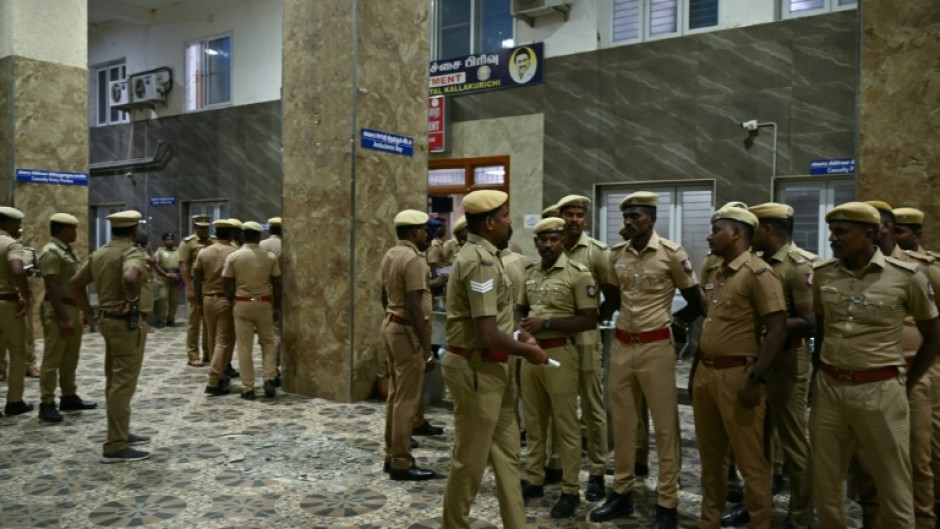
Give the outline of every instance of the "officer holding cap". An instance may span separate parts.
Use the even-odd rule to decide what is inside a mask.
[[[257,332],[261,349],[264,381],[263,386],[265,396],[271,398],[276,396],[277,361],[274,337],[274,322],[280,319],[281,287],[281,272],[277,258],[271,253],[259,247],[262,229],[260,224],[251,221],[242,223],[244,243],[240,248],[226,257],[222,274],[224,291],[230,303],[234,304],[235,335],[242,383],[241,398],[254,401],[254,364],[252,358],[253,336]]]
[[[536,365],[546,364],[548,357],[529,334],[521,331],[514,340],[513,305],[510,286],[498,254],[498,247],[508,239],[511,225],[507,193],[493,190],[481,190],[468,193],[463,199],[470,235],[455,259],[449,284],[446,328],[448,351],[442,363],[443,376],[454,405],[455,442],[443,505],[443,528],[448,529],[469,529],[469,506],[477,494],[488,460],[493,468],[503,527],[507,529],[523,529],[527,523],[520,485],[519,466],[520,438],[514,407],[515,402],[507,361],[510,355],[519,355]]]
[[[231,303],[224,293],[222,275],[223,268],[226,258],[238,249],[232,244],[231,234],[237,227],[229,218],[228,220],[213,221],[218,242],[205,248],[197,255],[193,268],[193,280],[197,303],[196,308],[202,313],[205,324],[211,362],[205,393],[216,396],[228,393],[228,380],[225,371],[231,360],[235,345],[234,321]]]
[[[10,358],[7,399],[4,411],[7,415],[17,415],[34,410],[33,405],[25,402],[23,398],[27,356],[27,320],[31,303],[31,294],[27,279],[25,264],[31,260],[31,255],[18,240],[24,215],[21,211],[11,207],[0,206],[0,334],[4,347],[10,351]]]
[[[66,213],[56,213],[50,217],[50,241],[42,250],[39,256],[39,264],[45,287],[45,296],[40,315],[43,328],[44,347],[40,378],[41,401],[38,419],[45,422],[61,422],[62,418],[56,406],[55,397],[56,385],[61,387],[60,409],[65,410],[85,410],[97,408],[97,403],[84,401],[77,395],[76,374],[83,333],[83,318],[68,283],[78,269],[80,264],[70,245],[76,241],[78,218]]]
[[[381,331],[389,368],[390,380],[387,401],[385,437],[386,463],[391,479],[415,481],[431,479],[436,476],[433,471],[416,467],[410,452],[410,438],[414,418],[418,410],[426,363],[431,357],[429,334],[429,323],[431,312],[431,296],[429,284],[430,270],[427,262],[421,253],[429,247],[428,214],[408,208],[397,214],[394,219],[398,243],[386,252],[380,265],[383,285],[382,300],[387,314]]]
[[[97,323],[106,345],[105,371],[106,381],[106,400],[108,431],[101,461],[105,463],[129,462],[148,458],[150,453],[138,450],[131,446],[148,443],[150,438],[131,434],[129,430],[131,411],[130,405],[135,392],[142,363],[148,328],[146,321],[139,316],[140,295],[147,267],[147,258],[142,249],[135,245],[141,214],[133,209],[112,214],[107,217],[111,225],[111,240],[92,254],[69,282],[73,298],[90,323]],[[85,287],[95,282],[100,308],[100,320],[93,316]]]
[[[516,316],[521,328],[534,337],[539,345],[551,358],[561,364],[559,368],[536,366],[527,362],[521,366],[521,388],[527,428],[527,452],[523,493],[525,499],[543,496],[543,483],[548,425],[550,418],[557,433],[558,447],[563,473],[562,495],[551,511],[551,518],[566,518],[573,515],[580,501],[579,469],[580,465],[580,427],[577,414],[577,402],[580,366],[578,349],[574,341],[574,335],[597,326],[598,288],[587,266],[568,259],[564,251],[564,221],[556,217],[540,220],[533,229],[536,247],[541,257],[540,265],[530,267],[526,274],[521,298],[517,303]],[[550,319],[550,328],[545,327]]]
[[[702,463],[701,478],[702,484],[701,529],[711,529],[720,527],[720,515],[726,499],[727,476],[724,471],[728,455],[729,441],[744,481],[746,505],[751,519],[749,528],[769,529],[771,518],[771,469],[764,452],[764,403],[766,375],[787,338],[787,315],[782,286],[773,269],[749,250],[758,221],[753,214],[742,208],[724,207],[714,214],[708,242],[711,250],[719,261],[706,271],[702,281],[705,294],[706,308],[699,348],[692,370],[692,397],[695,427]]]
[[[190,309],[187,321],[187,329],[186,346],[188,358],[188,365],[196,367],[204,366],[209,354],[207,340],[204,332],[202,338],[202,345],[203,353],[201,359],[199,353],[200,334],[203,325],[201,313],[195,307],[197,303],[191,275],[192,267],[199,252],[204,248],[215,242],[215,237],[209,235],[209,228],[211,219],[209,215],[199,214],[192,217],[195,232],[183,239],[179,252],[179,267],[185,285],[187,301]]]

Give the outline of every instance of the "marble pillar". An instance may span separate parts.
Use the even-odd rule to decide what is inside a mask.
[[[50,0],[4,0],[0,5],[0,74],[0,203],[15,206],[26,214],[23,224],[23,242],[38,251],[49,241],[48,220],[54,212],[68,212],[81,220],[79,238],[74,246],[79,257],[87,255],[88,195],[86,186],[21,183],[15,182],[15,168],[88,173],[88,110],[87,31],[87,2]],[[37,309],[44,292],[41,280],[32,279],[30,283],[34,296],[34,328],[37,336],[41,334]]]
[[[884,2],[877,0],[863,0],[861,7],[860,55],[859,140],[857,175],[857,194],[862,200],[875,199],[884,200],[896,207],[908,206],[922,209],[926,214],[923,245],[934,250],[940,248],[940,147],[935,136],[940,129],[940,113],[936,110],[940,99],[940,4],[934,0],[911,0],[903,2]]]
[[[428,4],[427,0],[381,1],[375,0],[285,0],[283,107],[284,191],[283,209],[285,239],[283,256],[285,289],[283,342],[285,390],[340,401],[358,401],[368,396],[375,379],[378,355],[384,354],[380,333],[384,312],[381,305],[379,263],[385,251],[396,242],[392,218],[402,208],[426,209],[427,167]],[[359,148],[362,127],[414,138],[414,155],[406,156]]]

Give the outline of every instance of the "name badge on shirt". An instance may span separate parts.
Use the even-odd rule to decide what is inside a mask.
[[[710,290],[714,289],[714,284],[708,283],[709,284],[705,284],[703,288],[707,291]]]

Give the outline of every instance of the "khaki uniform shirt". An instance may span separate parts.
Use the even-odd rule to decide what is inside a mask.
[[[824,341],[820,357],[823,362],[844,370],[868,370],[903,364],[901,342],[904,316],[910,313],[916,321],[929,320],[938,316],[933,290],[924,274],[917,272],[919,266],[885,256],[876,248],[874,256],[857,277],[837,259],[824,261],[815,265],[813,281],[814,311],[824,317]]]
[[[228,255],[225,260],[222,274],[222,278],[234,278],[236,282],[236,296],[259,296],[271,294],[272,290],[270,277],[279,277],[281,273],[277,259],[273,254],[260,248],[257,244],[245,243],[238,249]]]
[[[100,307],[105,310],[118,308],[125,300],[123,289],[123,274],[125,270],[132,267],[138,269],[141,275],[140,282],[142,292],[149,289],[146,285],[147,257],[143,250],[126,239],[113,239],[105,245],[94,252],[85,262],[78,271],[76,275],[84,281],[95,283]],[[146,312],[143,307],[141,302],[140,312]]]
[[[610,264],[609,255],[610,251],[607,245],[582,233],[578,242],[569,250],[565,251],[566,255],[571,259],[588,267],[592,274],[596,285],[606,281],[609,276],[609,268]],[[600,335],[596,329],[579,333],[576,337],[577,345],[596,345],[599,341]]]
[[[922,273],[926,275],[930,286],[936,293],[940,288],[940,263],[935,256],[919,251],[903,251],[896,245],[891,257],[897,256],[900,260],[918,265]],[[906,361],[911,362],[922,343],[923,339],[913,317],[909,313],[904,320],[904,329],[902,333],[902,351]]]
[[[432,266],[443,267],[447,265],[445,257],[444,259],[443,243],[440,239],[431,239],[430,245],[427,251],[427,263]]]
[[[797,247],[790,245],[785,245],[777,252],[766,260],[774,269],[781,281],[788,315],[792,317],[799,317],[795,307],[800,304],[812,304],[813,297],[811,288],[813,273],[812,263],[804,257],[804,254],[798,251]]]
[[[574,316],[578,310],[597,309],[598,289],[592,275],[586,266],[569,259],[562,253],[552,267],[547,270],[539,264],[528,268],[524,283],[523,295],[518,305],[529,308],[529,317],[554,318]],[[544,339],[570,335],[570,333],[554,330],[543,330],[535,334],[537,338]]]
[[[620,314],[617,323],[617,328],[633,333],[650,332],[670,327],[673,319],[671,309],[676,289],[686,289],[698,284],[692,265],[687,254],[680,245],[667,239],[662,239],[654,232],[645,248],[639,252],[627,242],[619,243],[611,250],[609,271],[605,281],[619,288],[621,296]]]
[[[185,263],[188,270],[192,271],[192,267],[199,252],[204,248],[215,243],[217,239],[213,235],[206,239],[200,239],[196,234],[192,234],[183,239],[178,251],[179,261]]]
[[[10,268],[9,263],[15,260],[20,260],[25,264],[31,261],[31,257],[29,253],[19,241],[15,239],[6,231],[0,229],[0,294],[13,294],[17,292],[12,273]]]
[[[176,247],[168,249],[164,246],[156,251],[154,256],[157,263],[165,272],[173,272],[179,270],[180,254],[180,249]]]
[[[225,261],[228,255],[236,251],[236,248],[228,244],[213,244],[199,252],[195,260],[193,270],[202,270],[203,284],[202,289],[203,295],[224,293],[222,277],[222,273]]]
[[[513,313],[514,308],[510,284],[499,256],[499,250],[488,241],[477,235],[470,234],[466,243],[457,254],[448,284],[446,335],[448,345],[472,349],[483,349],[482,345],[474,332],[473,323],[474,318],[494,316],[499,332],[511,334],[514,328]]]
[[[700,341],[700,350],[705,354],[713,356],[757,356],[760,350],[761,334],[763,326],[762,318],[773,313],[787,311],[781,283],[772,268],[765,261],[746,251],[725,266],[722,261],[708,269],[703,280],[703,287],[705,292],[706,310]]]
[[[500,251],[500,256],[508,278],[511,284],[514,305],[520,304],[524,291],[524,283],[528,269],[535,265],[524,255],[508,249]]]
[[[79,262],[72,249],[69,245],[56,238],[52,237],[50,242],[45,245],[39,254],[39,266],[42,276],[56,276],[57,292],[62,299],[72,299],[73,297],[69,282],[79,268]]]
[[[279,259],[280,259],[282,248],[282,240],[280,236],[275,235],[271,235],[266,239],[260,242],[259,246],[263,249],[272,253]]]
[[[407,301],[407,293],[421,290],[422,295],[421,310],[426,321],[430,318],[432,307],[432,298],[428,284],[430,276],[430,269],[426,261],[412,242],[399,240],[397,245],[387,251],[382,260],[381,264],[382,282],[385,289],[388,303],[386,311],[407,320],[408,314],[406,309]]]
[[[460,247],[456,238],[452,238],[443,243],[443,248],[444,260],[447,266],[452,264],[455,257],[460,248]]]

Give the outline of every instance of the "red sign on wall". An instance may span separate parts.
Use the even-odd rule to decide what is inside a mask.
[[[446,152],[445,135],[445,96],[429,96],[428,119],[428,142],[429,152],[433,153]]]

